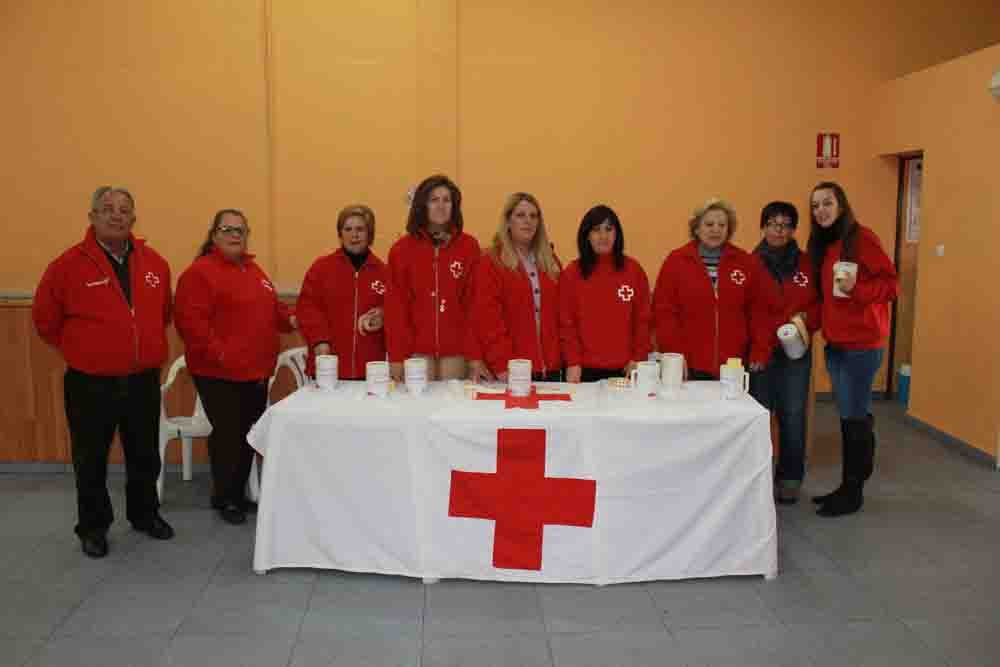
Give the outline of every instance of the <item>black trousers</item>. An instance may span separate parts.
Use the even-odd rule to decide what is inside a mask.
[[[266,409],[267,399],[267,380],[240,382],[200,376],[195,376],[194,381],[213,430],[207,441],[213,479],[212,505],[218,509],[232,503],[243,508],[246,501],[245,488],[252,464],[254,452],[246,440],[247,434]]]
[[[126,517],[135,526],[145,526],[159,510],[156,484],[161,466],[158,448],[160,407],[159,368],[125,376],[113,377],[92,375],[70,368],[64,375],[64,402],[70,434],[77,490],[78,522],[75,530],[78,535],[105,535],[113,521],[114,515],[107,487],[108,455],[115,431],[119,431],[126,464]]]

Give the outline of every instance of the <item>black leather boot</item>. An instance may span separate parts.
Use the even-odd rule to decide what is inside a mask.
[[[821,505],[817,512],[818,516],[831,517],[856,513],[863,505],[863,489],[865,481],[871,475],[874,447],[869,418],[843,420],[846,424],[844,479],[842,486]]]
[[[842,471],[841,484],[832,492],[823,495],[813,496],[812,501],[817,504],[823,504],[827,502],[836,495],[843,492],[845,481],[847,477],[848,461],[849,456],[847,444],[848,440],[848,429],[847,424],[848,420],[840,419],[841,435]]]

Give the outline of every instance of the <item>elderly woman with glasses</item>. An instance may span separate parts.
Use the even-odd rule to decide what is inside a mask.
[[[799,215],[794,205],[776,200],[764,207],[760,217],[761,241],[752,253],[760,265],[761,287],[767,297],[769,317],[761,317],[762,333],[770,341],[769,358],[765,368],[751,374],[750,391],[757,400],[776,415],[779,428],[779,453],[775,476],[775,499],[784,505],[797,502],[805,470],[806,407],[812,366],[811,349],[798,359],[787,355],[777,336],[777,329],[783,325],[797,320],[797,327],[806,329],[805,344],[820,326],[820,303],[814,269],[807,253],[801,251],[795,238]]]
[[[268,381],[275,369],[279,347],[279,332],[292,332],[296,326],[295,318],[280,300],[270,279],[247,251],[249,228],[246,217],[241,211],[226,208],[215,215],[198,257],[179,279],[175,302],[175,322],[185,346],[186,362],[213,428],[208,444],[213,480],[212,505],[227,523],[238,524],[245,522],[246,512],[253,508],[243,495],[252,464],[253,451],[245,440],[249,430],[265,410],[268,396]]]
[[[302,333],[312,351],[307,366],[307,374],[314,377],[315,355],[334,354],[338,355],[338,374],[340,379],[364,379],[368,361],[385,361],[386,355],[383,321],[383,309],[388,280],[388,267],[370,249],[375,234],[375,215],[367,205],[353,205],[342,209],[337,218],[337,232],[342,246],[333,253],[317,259],[306,274],[296,308]]]
[[[763,304],[760,291],[758,264],[743,250],[730,243],[737,224],[735,210],[722,199],[711,199],[695,210],[688,224],[691,241],[670,253],[661,266],[654,291],[653,306],[657,342],[660,352],[684,354],[690,380],[714,380],[719,378],[721,365],[732,357],[740,358],[754,369],[764,368],[770,349],[753,326]]]

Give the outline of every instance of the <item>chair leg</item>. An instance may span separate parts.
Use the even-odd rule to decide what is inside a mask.
[[[193,476],[192,469],[192,436],[182,436],[182,472],[183,480],[188,481],[192,480]]]
[[[253,459],[252,465],[248,481],[248,495],[249,499],[256,503],[259,502],[260,492],[260,466],[259,455],[255,453]]]
[[[159,448],[160,462],[161,462],[159,475],[156,484],[156,488],[158,500],[162,501],[163,497],[164,474],[165,468],[165,451],[170,439],[161,435],[159,443]]]

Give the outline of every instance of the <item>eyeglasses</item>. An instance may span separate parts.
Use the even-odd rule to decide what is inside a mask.
[[[245,227],[239,226],[222,225],[217,228],[217,232],[224,235],[227,234],[233,234],[241,238],[247,235],[248,231]]]
[[[132,209],[120,209],[116,211],[114,208],[106,207],[107,208],[93,209],[93,213],[101,217],[108,218],[113,217],[116,213],[120,216],[126,218],[132,217],[134,213]]]
[[[781,232],[787,230],[791,230],[795,228],[792,225],[778,220],[770,220],[766,222],[766,227],[773,230],[777,232]]]

